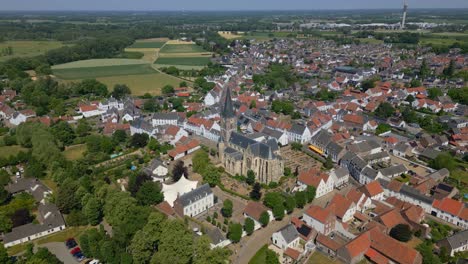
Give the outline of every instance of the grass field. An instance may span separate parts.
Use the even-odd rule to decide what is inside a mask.
[[[166,42],[164,41],[152,41],[142,40],[138,40],[130,46],[128,47],[130,48],[143,49],[141,48],[146,49],[150,48],[153,49],[158,49],[162,47]]]
[[[48,51],[54,49],[64,46],[61,42],[57,41],[6,41],[4,42],[0,42],[0,54],[2,50],[8,47],[12,47],[13,51],[13,55],[2,56],[0,55],[0,61],[4,61],[14,57],[36,56],[43,54]]]
[[[160,51],[160,53],[199,53],[206,52],[202,47],[195,44],[165,44]]]
[[[358,38],[358,39],[361,43],[372,44],[381,44],[384,42],[381,40],[376,39],[372,38]]]
[[[162,87],[169,84],[175,87],[177,87],[182,80],[178,78],[172,76],[156,72],[151,73],[153,74],[129,75],[118,76],[102,77],[96,79],[105,84],[109,87],[112,87],[117,84],[125,84],[129,86],[132,92],[132,95],[143,95],[147,93],[154,95],[160,95]]]
[[[18,145],[14,145],[12,146],[4,146],[0,147],[0,158],[7,158],[12,155],[16,155],[21,151],[27,152],[25,151],[29,150]]]
[[[202,66],[207,65],[210,61],[210,57],[161,57],[157,59],[156,64],[178,65],[193,66]]]
[[[84,79],[104,77],[113,76],[128,75],[149,74],[154,73],[154,69],[151,66],[148,61],[132,59],[93,59],[91,60],[87,60],[79,61],[58,65],[52,67],[54,75],[61,79],[69,80],[72,79]]]
[[[87,148],[85,144],[80,144],[82,145],[75,145],[67,147],[66,148],[64,151],[64,155],[66,159],[71,160],[77,160],[83,157],[83,155]]]

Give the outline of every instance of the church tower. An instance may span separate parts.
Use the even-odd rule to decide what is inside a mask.
[[[224,89],[225,95],[222,97],[224,100],[221,107],[221,135],[220,139],[218,143],[218,154],[221,162],[225,167],[224,160],[224,151],[227,146],[231,136],[231,134],[237,130],[237,121],[232,101],[230,88]]]
[[[238,131],[237,130],[237,119],[235,114],[231,96],[231,89],[228,87],[225,91],[224,101],[222,106],[221,113],[221,133],[222,139],[226,142],[228,142],[231,136],[232,132]]]

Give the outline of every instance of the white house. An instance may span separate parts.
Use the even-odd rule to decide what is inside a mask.
[[[288,248],[298,248],[300,244],[301,239],[299,234],[297,230],[294,225],[290,224],[289,224],[276,232],[272,234],[272,243],[279,248],[283,250],[285,250]]]
[[[161,182],[165,182],[166,179],[168,174],[168,169],[161,160],[157,159],[153,159],[149,165],[149,166],[143,169],[143,172],[152,177],[153,181]]]
[[[177,113],[173,112],[169,113],[155,113],[152,118],[152,124],[153,126],[168,125],[177,125],[178,120],[179,118]]]
[[[380,184],[379,181],[373,181],[361,187],[358,190],[365,194],[368,197],[374,200],[384,200],[384,190]]]
[[[333,169],[330,173],[330,175],[334,183],[335,188],[337,188],[341,187],[349,182],[349,172],[346,168],[338,167],[340,168]]]
[[[304,142],[309,142],[312,136],[311,132],[307,126],[297,124],[293,124],[291,128],[286,132],[288,136],[289,141],[292,141],[299,142],[302,144],[306,143]]]
[[[124,108],[124,102],[116,99],[111,96],[110,98],[99,103],[98,108],[102,111],[106,111],[110,109],[115,108],[118,110],[123,110]]]
[[[79,114],[80,112],[83,116],[83,117],[87,118],[101,115],[104,111],[99,109],[98,108],[96,105],[81,105],[79,108]]]
[[[357,209],[357,208],[356,204],[340,194],[335,194],[335,195],[332,199],[327,206],[330,210],[334,212],[337,217],[343,222],[347,222],[353,219],[353,217]]]
[[[214,195],[208,183],[195,189],[180,196],[178,196],[174,202],[174,210],[181,216],[188,216],[192,217],[200,214],[207,211],[209,209],[214,206]]]
[[[468,251],[468,230],[464,230],[464,231],[459,232],[449,237],[447,237],[437,242],[437,244],[440,248],[445,247],[448,251],[450,256],[452,256],[452,257],[458,252]]]
[[[209,91],[204,98],[204,105],[209,107],[210,106],[215,105],[213,104],[219,103],[220,99],[220,95],[213,90]]]
[[[25,115],[20,112],[15,112],[11,118],[9,120],[10,124],[17,126],[21,124],[22,123],[26,122],[27,118],[26,115]]]

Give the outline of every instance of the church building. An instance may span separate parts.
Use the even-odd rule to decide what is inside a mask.
[[[259,142],[245,136],[237,131],[237,118],[235,114],[231,96],[230,88],[226,88],[221,113],[221,136],[218,145],[218,150],[220,159],[225,169],[229,174],[234,175],[238,174],[246,176],[249,169],[253,171],[258,182],[267,184],[271,182],[278,182],[283,175],[284,171],[284,162],[280,155],[280,150],[276,138],[269,139],[263,142]]]

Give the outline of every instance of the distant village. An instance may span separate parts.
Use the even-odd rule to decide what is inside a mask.
[[[142,171],[161,184],[165,200],[156,207],[167,216],[177,218],[190,217],[208,225],[213,247],[234,246],[233,262],[246,263],[264,243],[278,255],[281,263],[305,263],[317,250],[331,259],[349,263],[395,263],[414,264],[423,263],[423,255],[409,244],[396,240],[393,232],[403,225],[420,240],[431,239],[431,231],[438,223],[449,226],[452,231],[447,237],[435,242],[433,252],[439,252],[444,247],[450,257],[468,250],[468,215],[466,185],[466,169],[435,166],[445,154],[463,163],[468,152],[468,107],[452,95],[450,90],[461,90],[468,85],[463,78],[441,78],[451,67],[453,71],[468,70],[468,57],[453,49],[447,54],[437,55],[425,48],[410,50],[396,48],[388,44],[339,45],[327,40],[276,39],[269,42],[236,43],[229,54],[212,60],[227,69],[222,75],[204,77],[214,87],[205,93],[190,87],[177,87],[170,95],[149,99],[128,96],[120,99],[112,97],[96,101],[81,100],[75,105],[75,114],[58,117],[39,116],[19,99],[22,95],[11,89],[4,89],[0,97],[0,117],[5,125],[12,128],[26,122],[39,122],[49,126],[60,120],[74,125],[82,119],[93,120],[93,125],[102,135],[111,136],[120,129],[130,135],[145,134],[161,143],[171,146],[167,153],[144,164]],[[39,205],[40,223],[17,227],[2,237],[7,248],[65,228],[65,223],[58,208],[45,198],[52,192],[39,180],[17,177],[6,189],[12,194],[31,192]],[[253,187],[237,179],[252,174],[262,189],[263,199],[271,190],[293,196],[314,187],[315,196],[302,207],[278,220],[270,205],[249,195]],[[210,186],[192,171],[173,183],[170,171],[179,160],[192,167],[194,154],[207,150],[211,163],[223,171],[221,178],[224,188]],[[242,224],[249,218],[254,222],[254,232],[249,234],[244,230],[240,248],[227,237],[229,232],[211,224],[214,212],[222,207],[225,200],[234,200],[233,219]],[[257,76],[268,76],[274,65],[286,66],[297,79],[294,83],[280,82],[273,87],[258,81]],[[169,107],[157,112],[143,111],[146,100],[155,100],[155,104]],[[172,110],[169,98],[182,98],[184,111]],[[128,183],[124,178],[120,183],[123,191],[127,191]],[[281,228],[273,228],[272,222],[280,222]],[[460,170],[462,180],[453,177]]]

